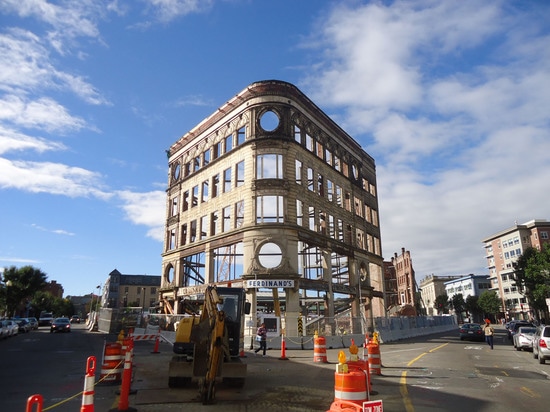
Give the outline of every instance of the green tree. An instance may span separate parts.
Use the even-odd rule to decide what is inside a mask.
[[[500,299],[495,291],[485,291],[479,296],[478,300],[478,304],[480,308],[483,312],[491,317],[495,318],[501,307],[501,303]]]
[[[462,293],[458,293],[460,294],[455,294],[451,299],[451,304],[454,309],[459,321],[463,319],[462,315],[465,310],[465,302]]]
[[[449,305],[449,300],[447,295],[446,294],[442,294],[442,295],[437,296],[434,303],[436,308],[438,312],[438,314],[448,313]]]
[[[546,298],[550,297],[550,245],[546,243],[541,250],[531,247],[525,249],[523,254],[513,263],[514,271],[514,277],[519,291],[525,296],[530,307],[534,309],[536,317],[540,319],[543,313],[547,318],[548,312],[546,302]]]
[[[24,315],[31,304],[32,299],[35,294],[46,286],[47,282],[47,275],[39,269],[29,266],[18,268],[12,266],[4,270],[3,280],[4,280],[3,294],[5,297],[5,305],[8,316],[17,315]]]

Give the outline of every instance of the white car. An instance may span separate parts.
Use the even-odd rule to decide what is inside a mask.
[[[3,323],[7,330],[6,338],[7,337],[9,337],[17,335],[19,330],[19,325],[13,320],[4,320]]]
[[[518,330],[513,336],[513,344],[517,351],[523,350],[533,350],[533,338],[536,331],[536,327],[522,326]]]

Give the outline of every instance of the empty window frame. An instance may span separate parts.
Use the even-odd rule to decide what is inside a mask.
[[[300,241],[298,244],[298,273],[305,279],[318,280],[323,279],[323,256],[321,250],[315,246],[311,246],[306,243]]]
[[[302,144],[301,137],[302,135],[300,127],[296,125],[294,125],[294,137],[296,142],[301,145]]]
[[[350,283],[348,257],[337,253],[332,251],[331,257],[332,279],[333,283],[337,283],[341,284],[350,285]]]
[[[231,212],[232,206],[228,206],[222,209],[222,232],[227,232],[232,229],[231,228]]]
[[[363,212],[364,212],[361,199],[357,197],[354,196],[354,204],[355,214],[361,217],[363,217]]]
[[[279,154],[262,154],[256,156],[256,179],[283,179],[283,156]]]
[[[201,164],[200,163],[200,156],[196,156],[193,160],[193,172],[197,172],[200,168]]]
[[[208,235],[208,226],[209,220],[207,215],[200,217],[200,233],[199,240],[201,240],[205,239]]]
[[[227,135],[224,140],[225,152],[226,153],[230,152],[233,148],[233,136],[231,135]]]
[[[194,207],[198,205],[199,193],[199,186],[197,185],[192,188],[192,196],[191,207]]]
[[[308,167],[307,169],[307,173],[308,189],[309,190],[313,192],[315,190],[314,181],[314,172],[312,168]]]
[[[327,179],[327,200],[331,202],[333,201],[334,197],[334,186],[333,182],[329,179]]]
[[[311,230],[316,230],[315,227],[315,209],[313,206],[309,206],[308,209],[308,228]]]
[[[242,242],[237,242],[239,243],[229,245],[219,248],[213,250],[214,260],[214,282],[224,282],[242,278],[243,272],[243,266],[244,246]]]
[[[231,189],[231,168],[227,168],[229,169],[224,170],[223,175],[223,192],[226,193],[230,191]]]
[[[237,132],[235,146],[238,146],[243,144],[246,140],[246,126],[242,126],[244,127],[239,128]]]
[[[245,164],[244,160],[239,162],[236,165],[236,187],[240,187],[240,186],[244,185],[245,179]]]
[[[284,223],[284,217],[283,196],[265,195],[267,196],[258,196],[256,199],[256,223]]]
[[[201,203],[207,202],[209,199],[209,184],[208,180],[203,182],[202,181],[201,199]]]
[[[245,208],[243,200],[242,200],[235,203],[235,228],[239,228],[243,226],[244,222],[244,208]]]
[[[312,152],[314,151],[314,148],[315,142],[312,136],[310,136],[307,132],[306,135],[306,149]]]
[[[317,174],[317,193],[322,197],[324,197],[325,190],[324,189],[324,180],[323,175],[319,174]]]
[[[182,223],[181,230],[180,243],[181,245],[185,245],[187,242],[188,231],[187,230],[187,225],[185,222],[183,225]]]
[[[302,201],[297,199],[296,202],[296,223],[297,225],[302,226],[303,224],[303,203]]]
[[[335,186],[335,191],[336,201],[337,205],[341,207],[343,206],[342,189],[340,186],[336,185]]]
[[[214,236],[218,234],[218,211],[216,210],[210,214],[210,236]]]
[[[224,154],[223,149],[223,141],[221,141],[213,145],[213,151],[212,156],[213,160],[218,158]]]
[[[341,162],[339,157],[335,155],[334,158],[334,167],[337,171],[341,172]]]
[[[183,203],[182,207],[183,211],[187,211],[189,208],[189,191],[185,191],[183,194]]]
[[[197,231],[197,222],[196,220],[192,220],[190,223],[190,236],[189,240],[191,244],[192,243],[196,241]]]
[[[203,154],[203,165],[205,166],[209,164],[211,159],[211,156],[212,148],[210,148],[206,150],[205,151]]]
[[[177,233],[176,229],[171,229],[169,232],[168,249],[171,250],[175,249],[177,246]]]
[[[215,198],[219,195],[220,191],[220,179],[219,174],[215,174],[212,178],[212,198]]]
[[[325,148],[325,161],[327,164],[332,166],[333,164],[333,156],[331,151],[327,148]]]
[[[299,160],[296,159],[295,162],[295,175],[296,183],[299,185],[303,184],[302,183],[302,175],[303,163]]]
[[[205,261],[205,253],[201,252],[196,254],[187,256],[182,259],[183,273],[183,287],[205,284]]]
[[[171,216],[175,216],[179,213],[178,204],[178,198],[177,196],[171,199]]]
[[[321,159],[324,159],[324,148],[321,142],[316,141],[315,144],[315,152],[317,156]]]

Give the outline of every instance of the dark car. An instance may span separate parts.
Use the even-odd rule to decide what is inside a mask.
[[[480,324],[476,323],[466,323],[460,326],[459,331],[460,340],[469,340],[484,341],[484,332]]]
[[[65,317],[60,317],[62,318],[58,318],[54,319],[51,325],[50,329],[50,333],[57,332],[70,332],[71,330],[71,326],[70,321],[69,319]]]
[[[71,323],[75,323],[79,324],[81,320],[79,316],[77,315],[73,315],[70,320]]]

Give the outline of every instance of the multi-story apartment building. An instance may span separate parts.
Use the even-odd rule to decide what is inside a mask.
[[[180,312],[179,303],[181,299],[209,284],[243,287],[252,306],[252,317],[246,321],[251,325],[256,323],[257,297],[267,291],[272,296],[276,315],[280,302],[287,335],[296,335],[299,316],[310,311],[308,304],[321,305],[324,317],[336,316],[335,302],[351,301],[351,313],[359,319],[368,309],[367,319],[384,314],[384,287],[375,166],[374,159],[296,87],[283,81],[259,81],[248,86],[171,146],[169,150],[166,233],[162,266],[161,302],[176,313]]]
[[[422,278],[419,284],[419,288],[422,302],[428,316],[438,315],[439,313],[438,309],[435,304],[436,299],[438,296],[447,294],[445,287],[445,282],[460,278],[460,276],[436,276],[432,274]]]
[[[508,319],[526,319],[533,315],[525,297],[518,290],[513,275],[514,271],[513,264],[526,248],[533,247],[540,250],[543,245],[550,242],[550,222],[544,219],[532,220],[523,224],[518,224],[494,234],[482,240],[485,247],[487,263],[492,287],[498,294],[502,302],[501,314]]]
[[[159,289],[161,282],[161,276],[149,275],[134,275],[122,274],[115,268],[109,275],[102,292],[101,306],[106,308],[137,307],[148,309],[158,304],[158,299]]]

